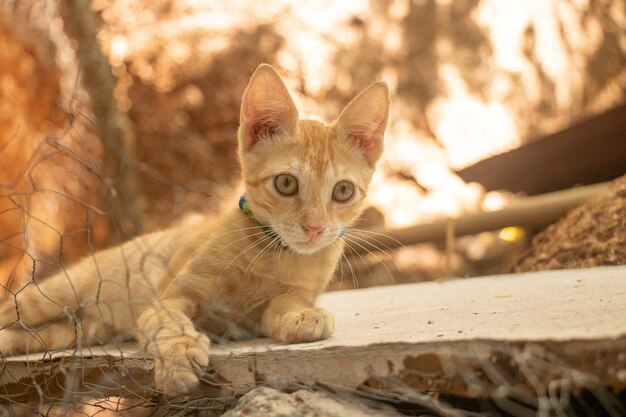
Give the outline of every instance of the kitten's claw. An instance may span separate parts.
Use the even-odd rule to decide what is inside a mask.
[[[186,394],[194,387],[198,384],[199,380],[209,364],[209,339],[204,335],[199,333],[193,336],[186,336],[162,343],[159,350],[163,357],[155,359],[155,382],[158,390],[167,395],[173,397]]]
[[[327,311],[320,308],[312,308],[297,312],[290,313],[285,316],[279,329],[274,335],[280,340],[289,343],[303,343],[316,341],[326,339],[330,337],[334,331],[334,317]]]

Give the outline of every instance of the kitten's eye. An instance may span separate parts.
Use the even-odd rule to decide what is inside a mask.
[[[348,181],[343,180],[337,183],[333,190],[332,197],[334,201],[341,202],[345,202],[352,198],[354,194],[354,184]]]
[[[275,187],[278,192],[286,196],[290,196],[295,195],[298,191],[298,183],[297,179],[293,176],[289,174],[280,174],[275,177],[274,182]]]

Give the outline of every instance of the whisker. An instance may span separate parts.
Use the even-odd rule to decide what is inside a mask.
[[[341,262],[341,258],[340,258],[339,262],[340,272],[340,277],[339,284],[340,288],[343,282],[344,275],[344,271],[343,262]],[[341,246],[341,244],[339,240],[335,240],[333,243],[333,245],[335,245],[341,249],[343,249]],[[343,250],[341,252],[343,258]]]
[[[353,235],[351,239],[344,236],[348,242],[352,243],[362,248],[374,257],[386,270],[390,278],[392,285],[395,285],[395,281],[391,272],[384,261],[381,260],[376,254],[365,247],[353,239],[360,239]],[[378,250],[382,252],[387,256],[393,261],[395,265],[397,270],[399,270],[399,267],[391,255],[387,254],[386,252],[381,250],[377,248]]]
[[[354,234],[353,232],[365,234],[366,240],[373,240],[380,245],[384,247],[388,250],[394,250],[386,244],[385,244],[376,238],[371,236],[373,234],[377,236],[380,236],[388,238],[398,244],[398,247],[405,247],[405,245],[398,240],[386,234],[373,231],[364,229],[348,229],[347,234]],[[367,243],[371,244],[369,241]],[[370,234],[369,237],[367,234]]]
[[[362,255],[349,245],[346,245],[346,250],[347,248],[350,252],[351,256],[354,257],[355,255],[359,257],[365,266],[370,276],[373,276],[373,274],[368,264],[368,263]],[[348,240],[350,243],[350,239],[345,239]]]
[[[385,262],[377,254],[378,252],[382,254],[394,264],[396,270],[400,270],[400,268],[393,256],[386,250],[384,250],[368,241],[366,242],[374,247],[375,251],[373,251],[358,242],[360,241],[364,241],[363,239],[357,236],[351,236],[347,238],[347,241],[361,248],[369,254],[373,256],[376,260],[385,265]]]
[[[272,259],[274,263],[278,262],[283,252],[281,248],[281,245],[275,245],[273,249],[272,255]],[[278,259],[277,261],[277,257],[278,255]]]
[[[216,255],[219,254],[226,249],[231,246],[243,240],[245,240],[252,237],[260,236],[266,233],[264,232],[266,231],[260,231],[260,232],[249,234],[247,234],[241,238],[238,239],[229,243],[217,252],[216,251]]]
[[[233,242],[231,242],[225,247],[221,249],[218,253],[220,253],[229,246],[235,243],[250,237],[259,236],[262,237],[245,248],[233,259],[226,265],[220,274],[220,276],[224,273],[226,269],[230,267],[233,263],[238,258],[262,243],[267,242],[268,239],[271,239],[271,242],[257,253],[245,270],[244,275],[247,275],[251,267],[254,263],[259,261],[261,255],[273,247],[275,253],[277,248],[280,246],[280,235],[274,231],[275,235],[271,235],[261,226],[255,226],[250,228],[240,229],[241,230],[262,229],[261,231],[253,234],[249,234]],[[274,227],[286,225],[283,223],[278,223],[273,225]],[[276,246],[272,244],[276,242]]]
[[[228,268],[239,258],[250,250],[259,245],[263,243],[269,239],[273,239],[273,237],[269,236],[266,235],[249,245],[243,250],[226,265],[223,269],[219,276],[220,278]]]
[[[388,246],[374,238],[369,237],[367,240],[362,237],[354,234],[347,237],[349,238],[356,239],[371,246],[377,251],[383,254],[394,263],[397,270],[401,270],[393,256],[388,252],[392,252],[394,249]],[[367,252],[373,255],[373,252],[369,249],[359,245]],[[384,249],[374,243],[370,240],[374,240],[377,243],[384,247]],[[356,241],[352,243],[358,244]]]
[[[244,277],[247,276],[249,271],[251,271],[255,263],[259,261],[264,253],[270,248],[274,245],[280,244],[278,239],[272,239],[263,249],[258,252],[255,256],[249,263],[245,271],[244,272]]]
[[[237,233],[253,231],[257,231],[253,234],[258,234],[262,232],[264,233],[264,231],[261,226],[255,226],[248,227],[230,230],[222,233],[217,234],[213,234],[211,237],[215,239],[220,239],[224,238],[228,235],[231,235]]]
[[[384,249],[374,244],[370,241],[361,237],[356,235],[346,237],[350,240],[349,241],[362,248],[363,250],[372,255],[375,256],[375,252],[371,250],[363,245],[362,245],[355,241],[356,240],[366,243],[374,248],[376,252],[380,252],[384,255],[396,265],[396,269],[400,270],[399,266],[398,266],[396,261],[393,257],[389,252],[394,250],[388,247]]]
[[[353,283],[353,287],[354,289],[358,289],[359,287],[357,278],[353,268],[349,261],[348,257],[344,254],[346,253],[342,253],[342,256],[345,260],[348,265],[349,269],[350,269]]]

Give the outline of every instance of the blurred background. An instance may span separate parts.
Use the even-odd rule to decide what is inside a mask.
[[[575,185],[611,180],[625,173],[626,5],[620,0],[369,0],[333,1],[93,0],[89,3],[42,0],[3,0],[0,4],[0,282],[14,289],[96,250],[119,243],[141,233],[201,219],[236,204],[239,170],[236,158],[236,133],[241,95],[253,70],[263,61],[272,64],[283,77],[303,115],[331,122],[354,95],[375,80],[385,80],[391,89],[391,118],[386,136],[386,148],[372,184],[366,211],[358,227],[394,236],[393,231],[483,212],[495,212],[537,194],[552,193]],[[444,224],[442,235],[398,247],[381,241],[371,254],[354,247],[340,269],[333,288],[348,288],[509,271],[530,248],[530,237],[541,229],[522,227],[513,217],[509,225],[458,236],[451,220]],[[619,263],[625,228],[623,198],[603,211],[618,214],[609,239],[616,254],[589,262]],[[491,159],[508,151],[508,160]],[[558,170],[570,162],[569,172]]]

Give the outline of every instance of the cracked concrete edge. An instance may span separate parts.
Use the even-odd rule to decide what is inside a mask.
[[[400,387],[416,391],[440,392],[467,397],[489,397],[503,382],[522,393],[533,395],[547,391],[550,382],[569,378],[575,390],[601,385],[615,392],[626,390],[626,337],[616,339],[526,342],[512,342],[488,340],[428,343],[424,344],[396,343],[354,347],[334,347],[320,350],[302,351],[266,351],[262,353],[220,354],[213,355],[211,365],[201,384],[191,395],[197,396],[228,397],[244,394],[259,385],[281,388],[319,384],[358,391],[389,391]],[[149,398],[157,396],[152,380],[152,359],[139,356],[109,356],[64,357],[36,362],[13,361],[0,364],[0,403],[40,401],[41,393],[47,398],[58,399],[112,396]]]

